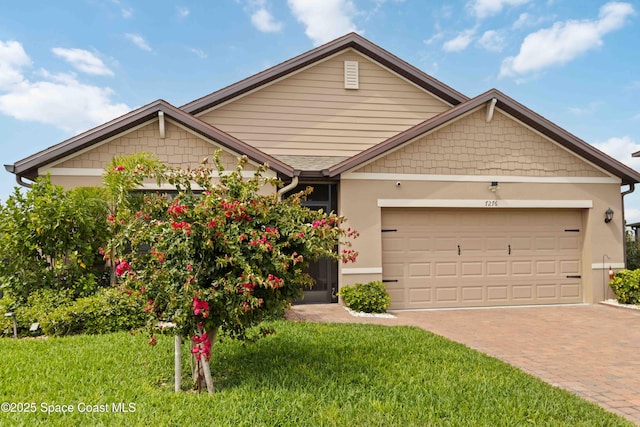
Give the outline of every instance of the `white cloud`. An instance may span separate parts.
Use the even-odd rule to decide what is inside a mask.
[[[478,41],[479,45],[486,50],[495,52],[499,52],[503,50],[505,43],[505,39],[503,35],[497,31],[492,30],[488,30],[482,35]]]
[[[359,32],[351,19],[357,14],[357,10],[352,0],[288,0],[288,5],[296,19],[306,27],[305,33],[313,42],[316,46],[325,43],[350,32]]]
[[[190,15],[190,11],[188,8],[184,7],[177,7],[177,13],[179,18],[185,18]]]
[[[612,137],[603,142],[595,143],[592,145],[619,161],[636,170],[640,170],[640,158],[635,158],[631,156],[631,154],[640,150],[640,144],[628,136],[624,136],[620,137]]]
[[[205,52],[200,49],[194,48],[189,48],[189,51],[193,53],[197,56],[202,59],[206,59],[208,56]]]
[[[31,61],[24,51],[21,44],[17,42],[0,42],[0,113],[7,115],[19,120],[35,121],[52,125],[69,132],[79,132],[96,125],[110,120],[131,110],[126,104],[112,102],[113,92],[110,88],[90,85],[79,82],[74,74],[52,74],[42,69],[38,78],[32,81],[25,76],[25,69],[31,65]]]
[[[132,8],[122,8],[121,11],[122,17],[125,19],[130,19],[133,15],[134,12]]]
[[[141,35],[132,33],[127,33],[126,32],[125,37],[132,42],[138,47],[143,50],[148,51],[152,51],[152,49]]]
[[[424,43],[428,45],[430,45],[434,42],[443,38],[444,36],[445,35],[441,32],[438,32],[436,33],[428,39],[424,40]]]
[[[282,23],[276,20],[270,12],[264,8],[260,8],[251,15],[251,20],[253,24],[259,31],[266,32],[276,32],[280,31],[282,27]]]
[[[575,115],[589,115],[595,113],[603,102],[597,101],[593,101],[581,107],[569,107],[568,110],[571,113]]]
[[[102,61],[102,60],[92,53],[86,50],[73,48],[69,49],[61,48],[53,48],[52,52],[56,55],[64,59],[72,65],[76,69],[83,72],[94,75],[101,75],[112,76],[115,74]]]
[[[602,45],[602,36],[623,26],[629,16],[635,13],[631,4],[611,2],[601,6],[598,20],[571,20],[563,22],[557,22],[550,28],[542,29],[527,36],[524,40],[517,56],[505,58],[501,65],[500,76],[516,76],[540,71],[546,68],[567,63],[587,51]]]
[[[517,6],[522,5],[529,2],[531,0],[474,0],[467,4],[468,6],[479,19],[481,19],[497,14],[501,12],[504,6]]]
[[[123,6],[121,1],[117,0],[112,0],[112,4],[113,3],[119,7],[120,9],[121,14],[124,19],[129,19],[133,17],[134,11],[133,9],[129,7]]]
[[[20,69],[31,65],[31,61],[20,43],[16,41],[8,41],[6,42],[0,41],[0,90],[4,90],[9,87],[22,83],[24,79]]]
[[[454,38],[448,41],[443,44],[443,48],[445,51],[456,52],[461,51],[467,48],[472,41],[475,34],[475,29],[468,29],[461,32]]]

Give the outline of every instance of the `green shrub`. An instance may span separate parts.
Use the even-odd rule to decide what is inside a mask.
[[[391,299],[383,283],[379,281],[375,281],[364,284],[357,283],[352,286],[345,286],[341,288],[338,294],[342,297],[347,307],[355,311],[371,313],[381,313],[386,312],[390,304]]]
[[[616,296],[617,301],[624,304],[640,304],[640,270],[625,270],[627,269],[617,272],[609,284]]]
[[[118,331],[135,329],[141,327],[146,323],[147,315],[144,310],[144,302],[142,297],[136,293],[128,294],[114,288],[102,289],[94,295],[77,299],[72,303],[58,307],[43,318],[40,326],[45,334],[58,336],[85,333],[86,334],[100,334]]]
[[[17,311],[17,316],[19,327],[24,328],[28,328],[32,323],[41,321],[46,316],[59,307],[67,306],[73,302],[74,298],[74,292],[70,289],[62,289],[58,290],[48,289],[40,289],[30,294],[25,305],[21,306]]]

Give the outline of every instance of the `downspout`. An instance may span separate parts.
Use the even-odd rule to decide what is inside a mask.
[[[626,269],[627,264],[626,235],[626,223],[624,211],[624,196],[633,193],[635,190],[635,183],[630,183],[628,190],[622,192],[621,195],[622,213],[623,227],[622,231],[623,235],[623,246],[624,264]]]
[[[15,173],[15,166],[13,165],[4,165],[6,170],[10,173],[11,173],[15,174],[15,177],[17,183],[21,186],[28,188],[32,188],[32,184],[24,181],[22,176]]]
[[[278,199],[279,200],[281,200],[283,195],[287,192],[295,188],[298,184],[299,179],[298,178],[298,174],[295,174],[292,179],[290,183],[279,190],[277,191]]]

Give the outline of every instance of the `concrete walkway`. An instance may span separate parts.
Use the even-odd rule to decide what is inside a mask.
[[[290,319],[317,322],[351,322],[417,326],[502,360],[553,385],[570,391],[640,425],[640,311],[601,305],[550,306],[507,308],[437,310],[393,312],[395,319],[354,317],[338,304],[296,305],[287,313]]]

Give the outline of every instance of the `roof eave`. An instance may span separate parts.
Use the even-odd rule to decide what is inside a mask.
[[[46,165],[84,149],[104,140],[124,132],[138,125],[151,120],[161,111],[169,117],[201,135],[218,143],[226,148],[244,155],[255,162],[262,164],[267,162],[272,170],[287,176],[293,176],[294,169],[286,164],[208,124],[192,116],[162,100],[158,100],[93,129],[69,139],[17,162],[13,165],[4,166],[8,171],[22,177],[34,178],[38,176],[38,169]]]
[[[426,90],[431,92],[452,105],[456,105],[467,100],[466,96],[400,59],[389,52],[369,41],[356,33],[350,33],[346,35],[261,72],[182,106],[179,108],[190,114],[197,114],[280,78],[343,50],[352,48],[382,64]]]
[[[324,171],[330,177],[335,177],[377,157],[382,155],[392,149],[408,142],[462,115],[495,98],[497,100],[496,107],[500,109],[573,152],[590,161],[611,174],[620,178],[624,186],[640,182],[640,173],[628,167],[539,115],[525,107],[496,89],[492,89],[480,95],[456,106],[376,145]]]

